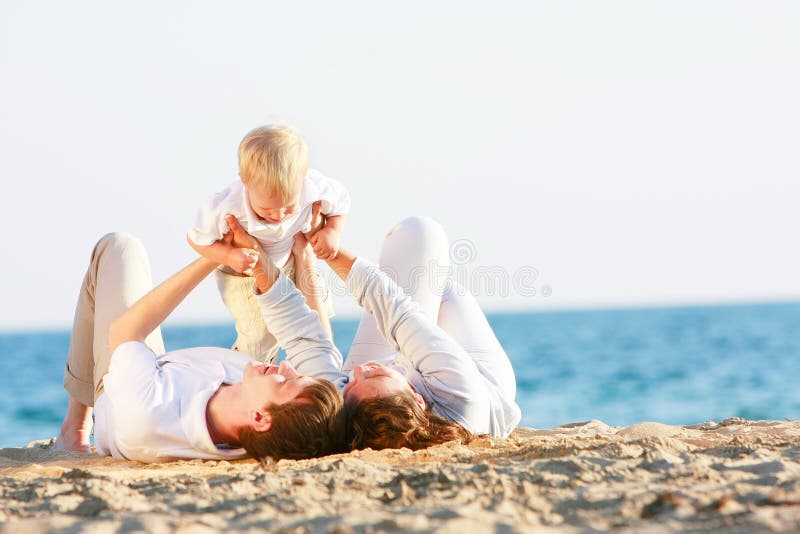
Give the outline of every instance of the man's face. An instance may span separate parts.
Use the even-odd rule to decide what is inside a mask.
[[[315,382],[315,378],[299,375],[289,362],[283,361],[279,366],[263,364],[252,362],[245,367],[243,381],[244,394],[248,397],[248,402],[254,410],[261,410],[272,405],[278,405],[293,401],[305,387]]]
[[[254,187],[247,187],[247,194],[250,206],[253,212],[261,219],[269,223],[278,223],[296,212],[298,206],[300,194],[300,187],[291,196],[289,200],[284,201],[280,196],[269,193]]]

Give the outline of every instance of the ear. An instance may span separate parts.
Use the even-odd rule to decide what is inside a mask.
[[[427,405],[425,399],[418,392],[414,391],[413,393],[414,399],[419,407],[423,410],[425,410]]]
[[[267,412],[263,412],[256,410],[251,410],[249,413],[249,418],[250,426],[257,432],[265,432],[271,430],[271,415]]]

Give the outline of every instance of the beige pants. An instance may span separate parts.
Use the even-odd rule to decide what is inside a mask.
[[[274,363],[277,358],[279,347],[275,338],[269,331],[253,292],[254,277],[239,275],[223,265],[215,271],[216,280],[223,301],[233,317],[237,334],[237,338],[232,348],[267,363]],[[319,288],[323,293],[323,302],[329,317],[333,317],[335,313],[332,304],[332,300],[329,289],[322,277],[318,282]],[[288,261],[281,270],[291,280],[295,282],[294,256],[290,256]]]
[[[103,390],[102,380],[108,369],[111,357],[108,336],[109,326],[132,305],[152,288],[152,278],[147,254],[141,242],[129,234],[113,233],[102,237],[93,249],[89,266],[79,292],[64,377],[64,385],[70,396],[87,406],[93,406],[95,400]],[[164,354],[164,346],[160,331],[157,327],[146,339],[146,344],[157,354]]]

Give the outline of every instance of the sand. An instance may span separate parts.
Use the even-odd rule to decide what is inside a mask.
[[[183,461],[153,465],[102,458],[89,454],[55,452],[37,443],[25,448],[0,450],[1,532],[91,532],[130,531],[203,533],[220,531],[349,532],[397,532],[432,531],[463,534],[487,532],[573,531],[591,529],[616,529],[651,532],[683,530],[800,531],[800,421],[751,421],[731,419],[688,426],[643,423],[625,428],[611,427],[597,420],[545,430],[519,428],[508,440],[481,438],[467,446],[452,443],[424,450],[363,451],[306,461],[283,461],[265,466],[255,461]]]

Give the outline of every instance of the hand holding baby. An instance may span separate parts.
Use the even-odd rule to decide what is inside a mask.
[[[310,240],[313,250],[317,258],[324,260],[332,260],[337,256],[340,247],[341,233],[340,231],[330,226],[325,226],[312,236]]]
[[[228,215],[226,221],[229,227],[229,231],[224,235],[222,241],[231,246],[226,255],[226,265],[237,272],[247,275],[252,275],[252,270],[258,262],[260,245],[255,238],[254,238],[243,229],[235,217]]]

